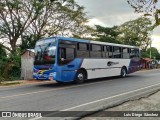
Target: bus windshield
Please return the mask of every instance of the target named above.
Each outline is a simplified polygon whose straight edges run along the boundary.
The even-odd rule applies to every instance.
[[[42,40],[37,42],[35,48],[35,56],[34,65],[44,65],[53,64],[55,63],[56,47],[56,40],[52,38],[50,39]]]

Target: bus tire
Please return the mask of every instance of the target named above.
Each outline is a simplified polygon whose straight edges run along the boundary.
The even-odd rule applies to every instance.
[[[122,78],[126,77],[127,73],[127,69],[124,67],[123,68],[122,66],[121,71],[120,77]]]
[[[86,76],[85,71],[81,70],[78,70],[76,74],[76,76],[74,82],[78,84],[79,84],[83,83],[86,79]]]

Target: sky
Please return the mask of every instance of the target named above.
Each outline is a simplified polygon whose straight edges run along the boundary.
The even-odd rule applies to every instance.
[[[75,0],[78,4],[84,6],[88,16],[89,16],[89,25],[93,26],[95,24],[101,25],[107,27],[111,27],[115,25],[120,25],[124,23],[125,22],[136,19],[142,15],[139,14],[134,12],[134,10],[127,2],[127,0]],[[152,46],[157,48],[160,52],[160,27],[157,27],[152,33],[151,37],[152,41]],[[157,5],[160,6],[160,4]]]

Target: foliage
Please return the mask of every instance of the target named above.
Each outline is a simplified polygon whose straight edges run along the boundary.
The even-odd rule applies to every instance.
[[[13,64],[11,70],[9,72],[14,79],[14,77],[17,78],[17,77],[20,78],[20,76],[21,70],[20,72],[21,68],[20,70],[21,66],[21,56],[20,52],[16,53],[18,54],[14,54],[10,55],[10,63]],[[9,78],[11,78],[10,75]],[[18,51],[20,50],[16,50]]]
[[[149,35],[150,37],[150,33],[152,30],[152,24],[150,20],[150,19],[143,17],[138,18],[138,19],[126,22],[123,24],[119,26],[115,26],[110,28],[111,27],[104,27],[97,25],[96,24],[96,29],[93,35],[95,38],[96,36],[96,40],[104,42],[109,42],[114,43],[125,44],[129,45],[136,46],[140,47],[143,51],[146,51],[148,46],[149,46],[151,41]]]
[[[6,62],[7,61],[7,57],[5,49],[3,49],[0,45],[0,84],[4,79],[2,75],[3,71],[3,66]]]
[[[120,33],[116,31],[117,26],[115,26],[111,28],[107,27],[103,27],[99,25],[96,25],[96,31],[95,29],[96,32],[92,35],[97,38],[95,39],[98,41],[106,42],[117,43],[121,43],[117,38],[117,37]]]
[[[158,51],[155,47],[150,47],[152,48],[149,48],[145,51],[142,50],[141,52],[141,56],[144,58],[150,58],[150,51],[151,53],[151,57],[152,59],[157,58],[159,58],[160,57],[160,53]]]
[[[88,28],[89,27],[84,24],[87,22],[87,17],[85,12],[84,11],[84,7],[79,5],[73,0],[61,0],[43,0],[39,1],[35,0],[16,0],[12,1],[6,0],[1,0],[0,3],[0,37],[3,41],[0,45],[9,51],[13,53],[16,52],[18,46],[17,45],[18,42],[24,44],[31,42],[30,39],[34,39],[33,41],[37,40],[43,37],[55,35],[59,34],[66,35],[72,34],[81,35],[85,33]],[[8,43],[12,47],[9,47],[4,44]],[[32,43],[28,43],[32,45],[34,42]]]
[[[152,48],[147,49],[147,54],[148,52],[149,54],[151,49],[151,54],[152,58],[156,58],[160,56],[159,52],[158,51],[155,47],[150,47]]]
[[[0,37],[3,41],[1,44],[4,48],[13,53],[16,52],[17,42],[20,38],[23,33],[31,24],[36,18],[37,20],[38,15],[42,13],[39,11],[43,8],[42,7],[40,3],[35,0],[29,0],[25,1],[17,0],[12,1],[8,0],[1,0],[0,3]],[[5,43],[9,44],[11,47],[6,46],[4,45]]]
[[[139,46],[142,50],[146,51],[147,48],[150,43],[150,40],[151,42],[149,35],[150,37],[150,33],[152,29],[150,28],[152,28],[152,24],[150,20],[150,19],[143,17],[141,17],[135,20],[129,21],[125,23],[120,26],[119,26],[117,30],[121,33],[119,36],[120,41],[124,44],[132,45],[135,46]]]
[[[41,2],[42,6],[41,13],[43,13],[39,15],[36,20],[33,21],[32,24],[25,33],[25,35],[31,34],[36,35],[40,38],[46,36],[50,36],[59,34],[64,35],[72,33],[80,33],[84,31],[82,30],[86,27],[84,23],[88,22],[87,21],[86,13],[84,12],[84,8],[83,6],[79,6],[74,0],[66,0],[65,3],[62,3],[62,0],[58,0],[55,2],[50,2],[50,0],[46,0],[46,1]]]
[[[153,28],[159,25],[160,25],[160,16],[159,18],[160,14],[160,10],[157,5],[158,1],[159,0],[127,0],[128,4],[130,4],[133,9],[134,7],[135,11],[135,12],[142,13],[144,13],[144,16],[152,16],[154,17],[156,22],[155,23],[153,27]]]
[[[36,41],[40,38],[36,35],[30,35],[28,36],[23,36],[22,40],[22,44],[19,45],[20,51],[22,52],[26,50],[27,49],[34,49],[34,47],[36,43]]]
[[[6,52],[4,48],[0,46],[0,59],[3,55],[4,56],[6,57],[6,55],[7,57]]]
[[[8,57],[6,56],[2,56],[0,60],[0,82],[4,80],[13,80],[19,78],[20,74],[20,55],[18,54],[12,54]]]
[[[150,58],[150,53],[149,53],[145,51],[141,51],[141,57],[144,58]]]

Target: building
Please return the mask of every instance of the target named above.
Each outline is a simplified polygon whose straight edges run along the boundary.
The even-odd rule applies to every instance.
[[[33,67],[34,57],[34,49],[28,49],[24,51],[21,55],[21,79],[28,80],[29,79],[33,79],[33,74],[32,76],[33,71]]]
[[[141,60],[141,64],[143,69],[151,68],[151,63],[153,60],[154,59],[146,58],[142,58]]]

